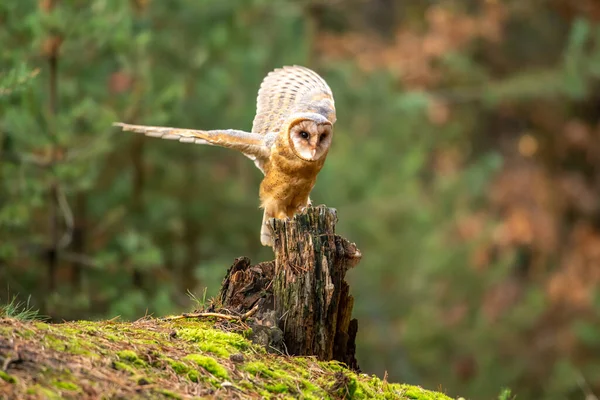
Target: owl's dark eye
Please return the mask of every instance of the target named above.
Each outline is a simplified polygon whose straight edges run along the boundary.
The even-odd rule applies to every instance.
[[[307,139],[309,138],[309,134],[305,131],[301,131],[300,134],[300,135],[303,139]]]
[[[320,135],[320,141],[324,140],[327,136],[327,135],[328,134],[324,133]]]

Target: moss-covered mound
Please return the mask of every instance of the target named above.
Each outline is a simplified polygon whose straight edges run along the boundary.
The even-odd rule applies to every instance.
[[[213,398],[249,399],[253,398],[358,399],[375,398],[398,399],[426,399],[447,400],[448,396],[409,385],[387,383],[377,378],[351,372],[336,362],[319,362],[313,359],[269,354],[246,339],[243,335],[214,328],[214,322],[182,320],[168,322],[151,319],[145,319],[130,323],[112,321],[51,324],[39,322],[23,322],[13,319],[0,319],[0,399],[108,398],[147,398],[164,399]]]

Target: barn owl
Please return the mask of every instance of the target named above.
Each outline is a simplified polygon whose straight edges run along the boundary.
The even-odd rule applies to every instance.
[[[189,143],[216,145],[238,150],[252,160],[264,176],[260,185],[259,196],[264,211],[260,235],[261,243],[266,246],[273,246],[273,235],[268,222],[270,218],[284,219],[291,218],[310,204],[309,195],[316,181],[317,175],[322,168],[331,144],[336,114],[332,92],[326,82],[314,71],[302,66],[285,66],[269,73],[264,79],[258,92],[256,113],[251,132],[236,130],[200,130],[134,125],[122,123],[114,123],[125,131],[139,132],[149,136]]]

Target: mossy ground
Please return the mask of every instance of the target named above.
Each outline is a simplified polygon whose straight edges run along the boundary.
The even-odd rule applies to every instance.
[[[282,356],[269,354],[237,333],[224,331],[214,327],[214,321],[183,320],[167,322],[154,319],[145,319],[130,323],[113,321],[95,322],[82,321],[58,324],[48,324],[40,322],[24,322],[4,317],[0,322],[0,368],[0,399],[119,398],[184,399],[203,398],[252,399],[256,398],[353,399],[379,398],[383,399],[450,400],[448,396],[413,386],[383,382],[378,378],[352,372],[335,362],[319,362],[312,358]]]

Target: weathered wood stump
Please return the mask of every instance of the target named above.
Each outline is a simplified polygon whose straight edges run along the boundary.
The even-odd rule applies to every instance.
[[[257,341],[267,347],[274,348],[292,355],[311,355],[323,360],[339,360],[354,369],[358,369],[355,353],[355,339],[358,327],[357,319],[351,319],[353,299],[349,292],[349,286],[344,280],[346,272],[360,261],[361,254],[354,244],[335,234],[336,211],[323,206],[308,208],[304,213],[296,215],[292,220],[271,220],[275,238],[275,260],[251,266],[248,258],[236,259],[223,282],[219,298],[221,308],[240,313],[246,313],[254,308],[255,322],[252,326]]]

